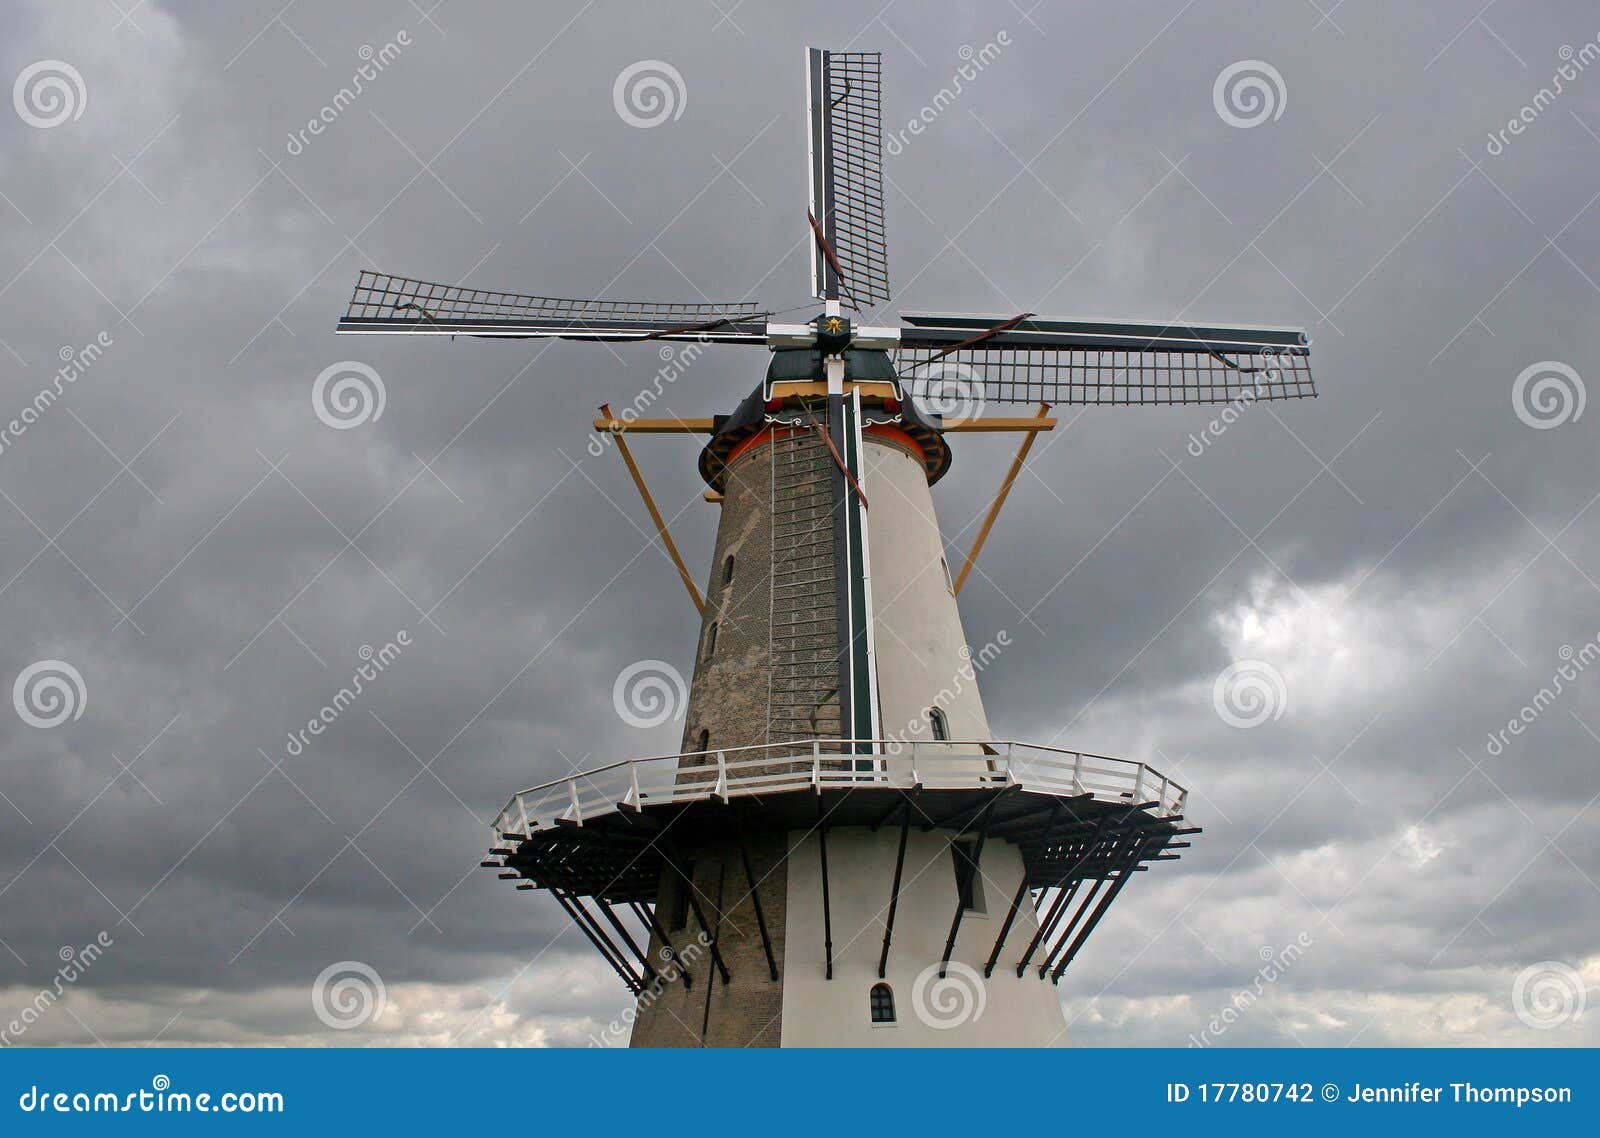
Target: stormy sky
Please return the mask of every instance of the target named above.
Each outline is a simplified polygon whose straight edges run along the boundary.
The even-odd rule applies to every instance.
[[[617,456],[586,449],[596,403],[628,404],[662,366],[654,348],[336,337],[332,328],[360,268],[551,295],[806,303],[803,46],[883,51],[886,126],[923,125],[886,161],[896,310],[1176,317],[1303,325],[1312,335],[1321,399],[1244,407],[1209,431],[1219,408],[1069,408],[1036,450],[961,601],[969,642],[1012,641],[982,678],[996,735],[1143,759],[1193,789],[1194,848],[1130,886],[1057,990],[1078,1044],[1183,1044],[1249,990],[1219,1045],[1600,1043],[1600,1014],[1572,1015],[1600,976],[1600,665],[1600,473],[1584,383],[1600,375],[1600,22],[1588,4],[1159,1],[1146,4],[637,2],[268,4],[55,0],[6,4],[0,23],[0,353],[0,681],[25,681],[0,719],[0,1023],[55,984],[65,950],[112,942],[16,1043],[581,1044],[626,1003],[618,981],[554,907],[475,868],[507,793],[585,765],[676,750],[681,723],[634,728],[613,707],[613,680],[641,659],[691,670],[697,620]],[[674,533],[703,578],[715,525],[686,438],[635,443]],[[953,561],[965,550],[1009,460],[1014,440],[964,436],[935,498]],[[656,414],[724,413],[755,384],[764,356],[711,349],[666,389]],[[327,1027],[309,995],[325,967],[353,960],[382,978],[383,1013],[351,1032]],[[319,374],[349,360],[368,367],[384,393],[350,424],[313,397]],[[400,651],[322,735],[289,741],[388,644]],[[616,97],[617,77],[642,60],[666,76],[667,114]],[[1256,995],[1263,959],[1297,939],[1311,947]],[[968,55],[993,43],[989,64],[943,100]],[[1265,705],[1228,702],[1243,674]]]

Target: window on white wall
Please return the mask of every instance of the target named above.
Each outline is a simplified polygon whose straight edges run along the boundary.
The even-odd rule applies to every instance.
[[[896,1019],[892,989],[888,984],[880,982],[871,987],[869,999],[871,1023],[875,1025],[894,1024]]]

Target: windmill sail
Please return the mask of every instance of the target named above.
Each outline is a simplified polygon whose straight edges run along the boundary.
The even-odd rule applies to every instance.
[[[808,51],[808,112],[811,183],[810,212],[837,259],[837,268],[829,261],[819,243],[812,258],[813,293],[861,311],[890,300],[884,215],[881,110],[881,53],[832,52],[814,48]]]
[[[604,341],[656,339],[758,344],[766,342],[766,315],[755,302],[687,303],[553,298],[440,284],[362,270],[337,330],[343,333],[411,333],[523,338],[536,337]]]
[[[1306,335],[1300,328],[1097,320],[905,313],[895,370],[913,394],[933,385],[946,390],[952,383],[976,388],[969,395],[996,402],[1118,405],[1223,403],[1241,399],[1284,399],[1316,396]]]

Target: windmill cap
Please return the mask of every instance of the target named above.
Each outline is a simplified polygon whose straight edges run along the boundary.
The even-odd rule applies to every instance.
[[[727,468],[743,445],[768,429],[769,391],[772,383],[825,382],[825,368],[821,351],[813,348],[774,349],[765,380],[730,415],[713,417],[712,437],[699,457],[699,470],[706,483],[718,492],[725,490]],[[845,354],[845,382],[892,384],[897,395],[866,403],[867,426],[891,425],[910,439],[919,450],[930,484],[946,474],[953,458],[936,421],[925,415],[914,400],[901,398],[898,378],[888,353],[879,349],[849,349]]]

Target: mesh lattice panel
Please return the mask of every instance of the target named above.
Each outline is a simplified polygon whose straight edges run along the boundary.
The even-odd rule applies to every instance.
[[[398,325],[429,323],[437,325],[504,326],[611,326],[615,323],[637,324],[643,329],[697,324],[724,319],[759,319],[762,315],[756,302],[722,302],[690,303],[552,298],[433,283],[364,270],[359,275],[344,317],[345,322],[391,322]]]
[[[1206,352],[1150,352],[1093,350],[1077,348],[1023,348],[976,345],[937,358],[939,348],[901,348],[896,369],[909,394],[956,405],[981,406],[982,402],[1121,405],[1142,404],[1194,404],[1315,397],[1309,354],[1302,348],[1223,358]]]
[[[829,181],[826,216],[820,218],[845,274],[840,293],[843,302],[861,310],[890,300],[885,229],[882,157],[881,90],[881,53],[823,52],[827,67],[826,106],[823,117],[831,161],[825,174]]]

